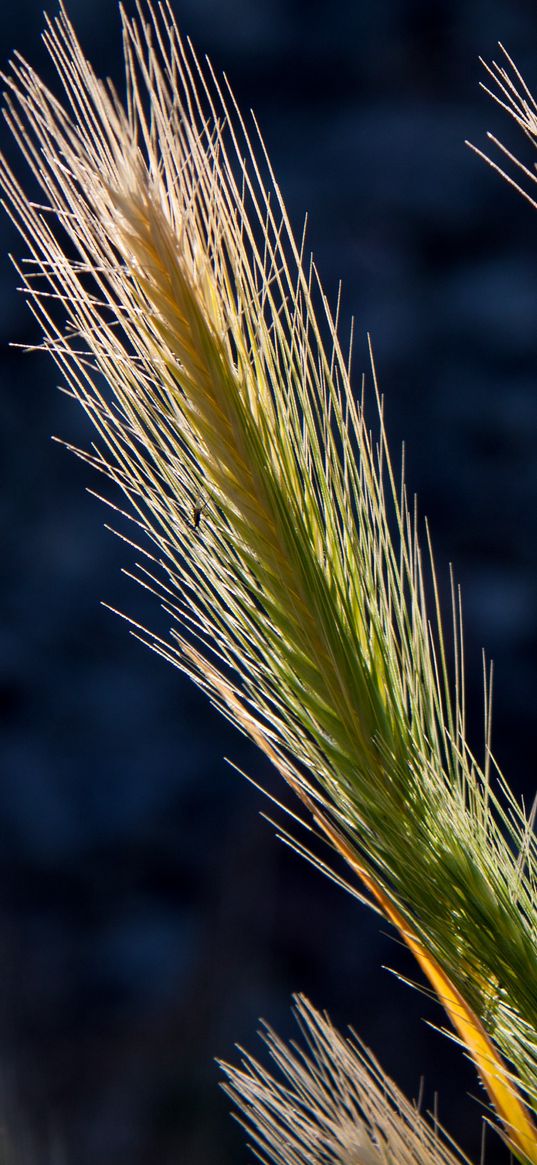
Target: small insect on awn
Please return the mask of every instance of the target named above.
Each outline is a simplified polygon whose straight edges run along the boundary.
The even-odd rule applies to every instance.
[[[190,522],[187,522],[191,529],[196,530],[200,528],[201,518],[202,514],[207,505],[207,501],[203,502],[199,499],[192,505],[192,516]]]

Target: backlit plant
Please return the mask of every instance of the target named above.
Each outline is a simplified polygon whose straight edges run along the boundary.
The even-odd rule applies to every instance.
[[[301,801],[307,819],[348,863],[363,892],[409,945],[478,1069],[511,1150],[522,1161],[537,1163],[537,1137],[531,1115],[537,1101],[537,929],[533,824],[492,764],[488,727],[484,764],[471,753],[466,737],[462,637],[458,594],[454,593],[454,676],[450,676],[430,547],[420,548],[419,522],[392,467],[378,398],[377,433],[372,436],[314,266],[293,238],[279,190],[255,126],[250,137],[231,93],[182,41],[169,10],[132,21],[123,14],[126,102],[95,76],[64,13],[47,25],[45,40],[64,88],[63,104],[19,56],[6,77],[6,116],[47,205],[32,202],[4,160],[0,170],[6,206],[24,239],[29,256],[18,266],[44,341],[96,430],[96,443],[77,453],[118,486],[146,558],[138,579],[159,596],[171,620],[167,640],[139,631],[149,646],[184,670],[269,757]],[[266,1161],[368,1165],[375,1161],[451,1162],[452,1154],[411,1110],[357,1044],[351,1049],[305,1001],[300,1010],[315,1051],[306,1063],[271,1036],[271,1050],[288,1083],[277,1084],[251,1067],[228,1069],[231,1093],[245,1113]],[[526,97],[515,113],[530,132]]]

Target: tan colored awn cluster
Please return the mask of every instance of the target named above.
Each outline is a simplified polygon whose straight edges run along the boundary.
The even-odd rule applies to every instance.
[[[17,55],[6,78],[6,117],[45,200],[31,201],[4,160],[0,168],[6,206],[25,241],[28,256],[19,267],[29,302],[70,392],[80,401],[96,431],[96,443],[79,454],[113,482],[112,505],[120,492],[143,558],[136,577],[159,596],[171,620],[168,640],[138,630],[153,649],[190,674],[222,711],[261,746],[300,798],[308,823],[346,860],[368,898],[394,925],[417,957],[480,1074],[514,1155],[537,1164],[537,1137],[530,1113],[537,1100],[537,926],[533,824],[491,763],[488,693],[485,761],[482,767],[468,748],[465,731],[463,651],[459,599],[454,588],[454,676],[450,678],[430,549],[422,556],[417,519],[393,470],[379,408],[378,437],[372,436],[351,385],[350,368],[315,270],[293,238],[277,184],[255,127],[253,145],[230,91],[181,39],[168,8],[131,20],[122,14],[126,76],[125,102],[94,74],[64,13],[48,24],[44,37],[64,90],[61,101]],[[249,1061],[244,1070],[229,1069],[230,1089],[267,1161],[374,1165],[378,1162],[449,1162],[453,1156],[355,1045],[349,1046],[304,1002],[298,1006],[315,1054],[305,1063],[270,1036],[272,1053],[288,1083],[269,1080]],[[425,600],[429,587],[436,601],[431,614]],[[526,105],[515,107],[526,128]]]

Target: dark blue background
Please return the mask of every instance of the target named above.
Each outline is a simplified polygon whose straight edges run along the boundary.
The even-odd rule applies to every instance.
[[[288,1032],[290,993],[302,989],[341,1025],[353,1024],[408,1093],[415,1095],[423,1072],[427,1106],[440,1091],[439,1115],[475,1159],[479,1151],[478,1084],[459,1052],[421,1019],[442,1024],[441,1012],[381,968],[384,964],[412,977],[415,967],[374,918],[285,850],[259,815],[264,802],[222,759],[225,754],[263,781],[266,763],[220,720],[193,686],[130,638],[125,625],[98,605],[101,599],[152,625],[158,617],[152,604],[119,573],[130,554],[104,530],[105,512],[84,490],[100,483],[49,439],[52,432],[78,444],[90,440],[83,418],[57,390],[53,363],[6,347],[35,342],[36,331],[6,259],[0,270],[2,493],[1,697],[3,722],[0,797],[0,1056],[7,1119],[15,1129],[19,1149],[35,1162],[58,1143],[67,1163],[238,1165],[248,1154],[217,1085],[216,1056],[232,1057],[235,1039],[252,1046],[259,1014]],[[481,746],[481,646],[496,660],[495,750],[517,793],[534,797],[537,636],[537,352],[536,215],[464,147],[464,137],[481,143],[488,127],[510,138],[505,119],[478,90],[478,54],[493,56],[500,37],[532,83],[537,83],[537,12],[533,0],[452,0],[448,3],[252,0],[175,0],[180,25],[230,78],[243,108],[255,108],[296,229],[310,210],[310,241],[329,294],[343,277],[345,318],[357,315],[356,382],[367,363],[364,332],[372,332],[393,447],[407,439],[409,483],[430,520],[441,578],[452,560],[462,584],[466,616],[471,734]],[[74,0],[69,7],[87,52],[100,72],[121,78],[119,22],[114,0]],[[0,16],[0,60],[18,47],[41,69],[41,3],[7,0]],[[1,219],[1,253],[24,251],[5,219]],[[491,1137],[487,1165],[504,1158]]]

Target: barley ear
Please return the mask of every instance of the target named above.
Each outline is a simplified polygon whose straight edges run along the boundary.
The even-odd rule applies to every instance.
[[[167,6],[133,20],[122,14],[126,69],[126,101],[96,77],[64,12],[48,23],[44,39],[63,85],[63,104],[18,56],[6,77],[6,118],[43,193],[44,207],[30,200],[4,160],[0,164],[5,203],[30,252],[19,272],[51,353],[96,430],[97,443],[77,452],[120,490],[146,557],[136,576],[159,596],[172,624],[167,640],[139,631],[150,647],[191,675],[223,712],[267,752],[319,826],[414,952],[480,1072],[513,1153],[537,1164],[537,1135],[529,1112],[537,1100],[537,923],[533,824],[491,762],[489,731],[482,765],[472,754],[465,733],[463,643],[459,597],[454,587],[454,676],[450,672],[430,545],[420,546],[421,527],[390,458],[373,366],[372,375],[378,407],[377,432],[373,435],[352,387],[348,362],[314,265],[304,263],[257,130],[250,136],[230,92],[182,40]]]

